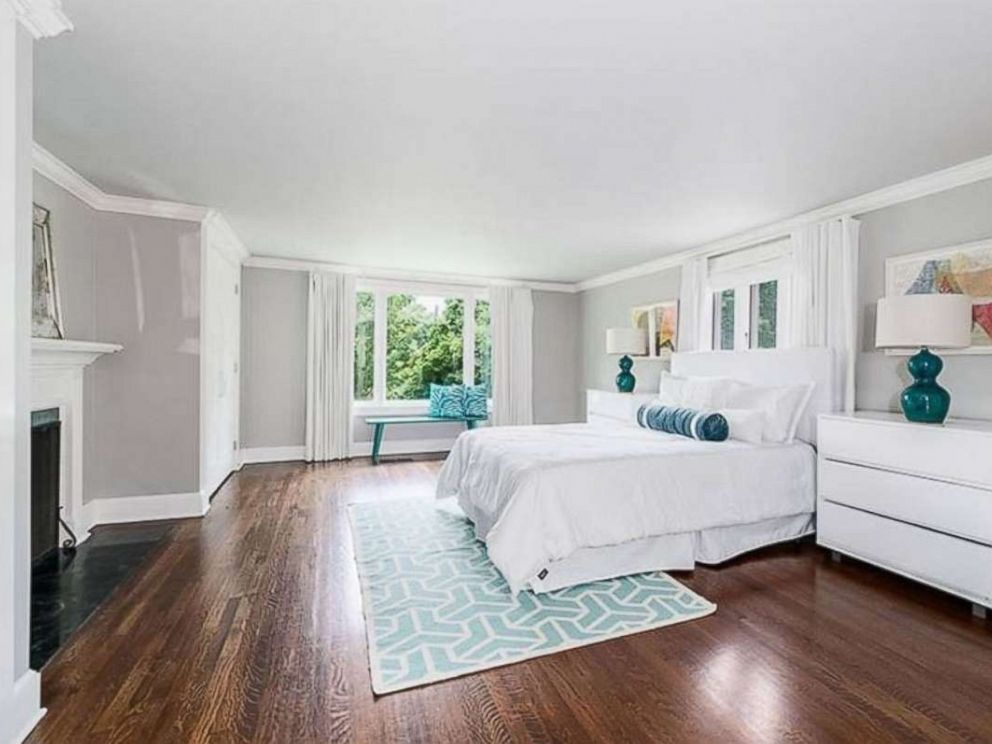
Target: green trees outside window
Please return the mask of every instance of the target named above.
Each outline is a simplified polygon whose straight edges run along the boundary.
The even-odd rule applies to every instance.
[[[373,399],[374,381],[374,294],[366,291],[356,292],[356,318],[355,341],[354,380],[354,400],[369,400]]]
[[[384,359],[379,362],[384,368],[384,389],[382,395],[385,400],[427,400],[431,383],[456,384],[464,382],[466,373],[471,375],[469,382],[490,388],[491,357],[490,310],[488,301],[479,299],[379,292],[362,290],[356,293],[355,368],[354,400],[370,401],[376,398],[376,301],[384,302]],[[471,361],[465,359],[465,345],[470,331],[474,331],[474,342],[470,341]],[[475,321],[466,328],[466,306],[473,307],[470,318]]]
[[[487,397],[491,396],[491,357],[492,353],[490,307],[489,301],[478,300],[475,305],[475,345],[474,384],[486,387]]]
[[[756,344],[751,343],[754,348],[766,349],[775,348],[777,344],[777,320],[778,286],[777,280],[771,280],[752,285],[752,297],[751,306],[753,315],[752,320],[752,334],[756,330]]]
[[[460,299],[415,296],[407,294],[393,294],[387,298],[386,385],[386,397],[390,400],[417,400],[429,398],[430,383],[445,385],[463,383],[463,343],[464,301]]]

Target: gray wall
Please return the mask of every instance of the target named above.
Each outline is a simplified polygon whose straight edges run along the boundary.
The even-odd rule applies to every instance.
[[[306,272],[243,268],[242,326],[242,391],[241,436],[245,448],[299,446],[304,444],[305,400],[305,347],[307,292]],[[581,420],[579,357],[579,303],[577,295],[553,292],[534,292],[534,409],[536,423],[559,423]],[[422,427],[411,425],[393,428],[388,434],[389,440],[452,440],[464,428],[460,425],[432,425]],[[359,416],[353,422],[354,441],[358,444],[371,441],[371,432]]]
[[[98,212],[39,174],[34,177],[34,201],[51,211],[52,236],[67,338],[121,343],[124,351],[98,360],[85,371],[86,440],[84,455],[84,499],[192,492],[198,491],[199,411],[200,228],[198,223]]]
[[[857,408],[877,410],[899,410],[898,394],[910,380],[905,368],[906,357],[888,355],[874,349],[875,301],[884,294],[884,262],[888,257],[992,237],[992,181],[983,181],[859,216],[862,223],[859,277],[860,319],[862,347],[857,366]],[[958,355],[944,354],[945,368],[939,381],[952,393],[951,416],[992,419],[992,396],[988,391],[988,382],[992,377],[992,356]]]
[[[675,267],[663,271],[588,290],[580,294],[582,328],[581,335],[581,354],[583,367],[582,388],[582,407],[584,412],[584,389],[591,388],[610,390],[615,388],[615,378],[618,372],[618,358],[605,354],[605,330],[611,327],[629,327],[631,323],[631,309],[635,306],[678,299],[681,270]],[[657,391],[661,371],[665,363],[659,360],[635,360],[633,371],[637,380],[636,392]]]
[[[533,339],[533,389],[534,423],[549,424],[575,422],[583,419],[583,408],[581,360],[581,306],[579,295],[559,292],[533,291],[534,308]]]
[[[306,272],[251,268],[242,268],[242,361],[241,392],[242,408],[240,420],[242,447],[249,448],[304,445],[305,430],[306,338],[308,289]]]

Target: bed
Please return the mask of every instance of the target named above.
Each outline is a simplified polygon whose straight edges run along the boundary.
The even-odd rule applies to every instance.
[[[672,355],[672,373],[689,377],[724,377],[762,385],[815,383],[792,443],[705,442],[630,425],[582,424],[477,429],[459,436],[439,475],[437,498],[457,500],[457,506],[474,523],[477,536],[486,542],[489,556],[515,593],[523,589],[543,592],[610,577],[653,570],[689,570],[697,563],[717,564],[748,551],[811,534],[815,528],[815,415],[839,408],[833,382],[833,356],[827,348],[736,352],[703,352]]]

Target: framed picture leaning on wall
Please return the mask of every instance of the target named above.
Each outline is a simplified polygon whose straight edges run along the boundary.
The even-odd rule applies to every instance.
[[[33,209],[33,226],[32,297],[32,337],[64,339],[64,331],[54,258],[52,247],[49,210],[34,204]]]
[[[972,346],[961,350],[944,350],[943,354],[992,354],[992,238],[974,242],[891,257],[885,261],[885,296],[940,293],[967,294],[972,297]]]
[[[649,357],[664,357],[677,349],[678,307],[678,300],[671,300],[632,308],[632,326],[644,330],[649,340],[649,346],[648,353]]]

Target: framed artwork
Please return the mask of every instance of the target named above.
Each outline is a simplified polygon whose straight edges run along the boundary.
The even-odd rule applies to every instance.
[[[33,205],[33,218],[32,303],[32,337],[64,339],[64,331],[54,258],[52,248],[49,210]]]
[[[980,241],[889,258],[885,263],[885,296],[909,294],[951,293],[971,295],[973,301],[972,346],[961,350],[943,350],[941,354],[992,354],[992,238]]]
[[[649,341],[648,357],[665,357],[677,349],[678,305],[678,300],[650,304],[632,308],[632,326],[644,330]]]

